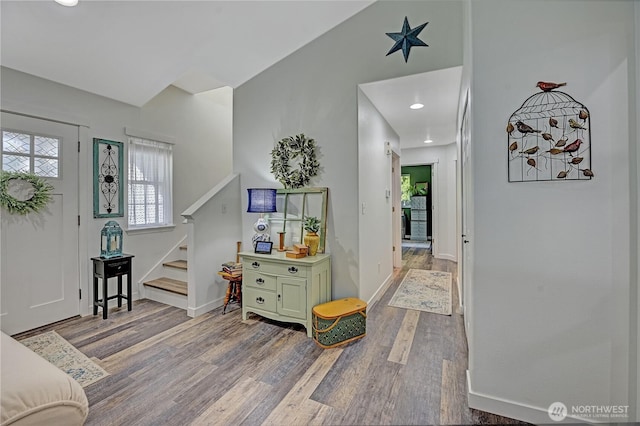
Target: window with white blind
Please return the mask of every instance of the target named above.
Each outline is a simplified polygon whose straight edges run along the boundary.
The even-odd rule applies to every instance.
[[[172,209],[172,145],[167,143],[129,136],[128,156],[129,160],[128,179],[128,229],[134,229],[173,226]]]
[[[2,147],[1,151],[2,161],[2,170],[8,172],[16,172],[31,173],[41,177],[52,178],[60,178],[60,172],[59,166],[60,162],[60,152],[61,140],[58,138],[22,132],[7,130],[2,129]]]

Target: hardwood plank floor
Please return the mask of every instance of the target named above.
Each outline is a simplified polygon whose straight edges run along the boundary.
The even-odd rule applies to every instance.
[[[44,331],[55,330],[109,372],[109,376],[85,388],[90,404],[89,425],[328,425],[522,424],[514,420],[467,408],[466,387],[467,349],[462,317],[459,313],[455,263],[433,258],[427,249],[420,247],[403,247],[403,267],[394,272],[393,281],[377,303],[367,309],[367,337],[334,349],[322,349],[306,336],[304,328],[298,325],[282,324],[255,315],[243,322],[238,305],[230,305],[231,311],[222,316],[220,308],[196,318],[189,318],[183,310],[147,300],[136,301],[131,313],[124,308],[111,309],[107,321],[98,316],[75,318],[15,336],[19,339]],[[453,276],[453,315],[447,316],[392,307],[388,303],[409,268],[449,271]]]

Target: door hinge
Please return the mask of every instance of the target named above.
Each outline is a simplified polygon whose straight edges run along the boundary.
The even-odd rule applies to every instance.
[[[395,212],[395,206],[392,206],[392,212]]]
[[[82,299],[82,291],[83,290],[79,289],[79,299]]]
[[[395,246],[392,246],[392,251],[395,252],[396,248]]]
[[[80,152],[81,143],[82,142],[78,141],[78,152]]]
[[[81,224],[80,219],[80,215],[78,215],[77,218],[77,222],[78,226],[80,226],[80,222]]]

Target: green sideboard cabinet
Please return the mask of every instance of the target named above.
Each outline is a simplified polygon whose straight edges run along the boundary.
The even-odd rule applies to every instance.
[[[250,252],[242,252],[238,254],[242,259],[243,271],[243,281],[242,314],[243,320],[247,320],[247,315],[251,312],[270,319],[283,322],[298,323],[306,328],[308,337],[312,337],[312,308],[317,305],[331,300],[331,262],[329,254],[320,254],[297,259],[286,257],[285,252],[275,252],[271,254],[258,254]]]

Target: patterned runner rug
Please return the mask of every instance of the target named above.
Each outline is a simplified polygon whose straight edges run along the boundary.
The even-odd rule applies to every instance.
[[[447,272],[414,269],[410,269],[405,276],[389,303],[390,306],[423,311],[446,315],[451,315],[452,309],[452,300],[451,287],[452,277],[451,273]]]
[[[83,388],[109,375],[107,372],[54,331],[50,331],[21,340],[19,342],[35,352],[79,382]]]

